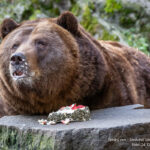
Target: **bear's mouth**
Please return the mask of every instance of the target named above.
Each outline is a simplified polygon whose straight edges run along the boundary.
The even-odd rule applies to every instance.
[[[20,64],[22,65],[10,65],[10,71],[11,77],[15,80],[16,80],[29,77],[29,69],[28,65],[24,64]]]
[[[16,80],[23,78],[27,78],[28,76],[27,71],[18,69],[15,69],[11,67],[11,73],[12,71],[11,76]]]
[[[21,71],[14,71],[13,74],[14,77],[16,77],[19,76],[17,77],[23,76],[24,73]]]

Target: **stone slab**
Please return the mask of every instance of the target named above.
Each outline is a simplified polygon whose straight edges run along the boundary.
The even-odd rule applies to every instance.
[[[137,104],[135,105],[131,105],[120,107],[116,107],[97,110],[91,112],[91,120],[86,122],[74,122],[67,125],[60,124],[54,125],[45,126],[38,124],[37,120],[42,118],[46,118],[46,116],[24,116],[20,115],[16,116],[5,116],[0,119],[0,149],[40,149],[49,150],[53,149],[60,150],[121,150],[119,149],[126,150],[134,150],[150,149],[150,109],[133,109],[142,105]]]

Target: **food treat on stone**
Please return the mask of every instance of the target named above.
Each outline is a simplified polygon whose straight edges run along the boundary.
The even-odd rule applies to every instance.
[[[38,124],[47,125],[47,120],[42,119],[37,121],[40,123]]]
[[[90,111],[88,107],[86,106],[80,105],[76,106],[76,104],[73,104],[70,106],[63,107],[56,112],[54,112],[50,113],[48,117],[48,121],[53,121],[57,123],[58,122],[63,122],[61,123],[67,124],[71,121],[86,121],[90,119]]]
[[[43,120],[43,119],[37,121],[41,124],[44,125],[53,125],[60,122],[64,124],[68,124],[72,121],[85,121],[90,120],[90,112],[89,107],[81,105],[76,106],[76,104],[72,104],[71,106],[62,107],[62,108],[55,112],[50,113],[47,120]]]

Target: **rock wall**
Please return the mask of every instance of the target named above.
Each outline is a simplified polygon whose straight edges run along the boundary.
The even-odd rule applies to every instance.
[[[46,118],[46,116],[6,116],[0,119],[0,149],[6,149],[17,150],[15,149],[24,150],[60,150],[145,150],[150,148],[150,109],[133,109],[141,105],[129,105],[129,106],[109,108],[93,111],[91,115],[91,120],[86,122],[75,122],[68,125],[59,124],[55,125],[45,126],[38,124],[37,120],[42,118]]]

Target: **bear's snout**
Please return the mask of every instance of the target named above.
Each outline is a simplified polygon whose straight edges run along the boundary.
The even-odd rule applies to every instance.
[[[10,59],[11,63],[11,65],[15,65],[24,64],[22,63],[26,60],[24,54],[22,53],[16,53],[12,54],[12,55]]]
[[[12,77],[16,79],[27,77],[29,72],[29,68],[27,63],[25,55],[23,53],[17,52],[18,53],[13,53],[10,59],[10,72]]]

